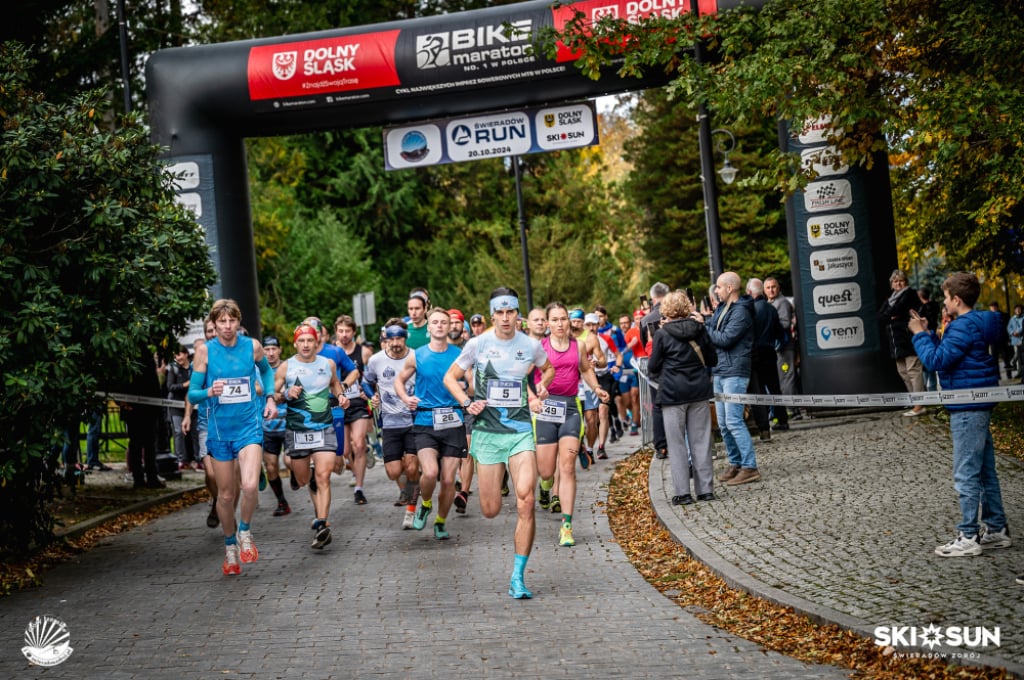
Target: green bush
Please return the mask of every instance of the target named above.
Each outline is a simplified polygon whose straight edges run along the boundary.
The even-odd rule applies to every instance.
[[[150,143],[146,129],[132,116],[116,130],[107,130],[101,120],[102,92],[84,93],[73,97],[65,107],[49,103],[26,82],[32,61],[26,49],[13,42],[0,46],[0,241],[0,363],[4,368],[0,394],[0,546],[4,556],[32,550],[50,538],[53,524],[46,505],[57,489],[56,460],[50,455],[65,428],[75,432],[81,415],[98,402],[96,390],[124,383],[131,375],[133,361],[144,347],[164,348],[206,307],[206,289],[215,280],[201,229],[174,201],[174,191],[158,160],[159,149]]]

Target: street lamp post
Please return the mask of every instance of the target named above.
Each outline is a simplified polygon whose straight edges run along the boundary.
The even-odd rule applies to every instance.
[[[706,229],[708,242],[711,283],[715,283],[724,269],[721,239],[721,226],[718,208],[718,194],[714,166],[714,152],[716,148],[713,141],[714,135],[723,134],[728,136],[728,146],[725,141],[718,143],[717,150],[723,154],[724,160],[723,167],[717,171],[725,184],[732,184],[739,170],[729,162],[728,154],[735,148],[735,136],[726,129],[711,129],[710,117],[704,105],[700,103],[698,116],[699,130],[699,145],[701,168],[701,180],[703,192]]]
[[[514,174],[517,204],[519,229],[520,236],[527,305],[527,309],[533,309],[532,285],[529,262],[527,232],[527,221],[525,212],[522,188],[522,161],[519,155],[504,158],[507,170],[510,164]]]

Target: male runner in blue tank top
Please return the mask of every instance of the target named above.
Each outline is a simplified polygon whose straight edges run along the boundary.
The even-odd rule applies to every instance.
[[[462,461],[467,455],[463,410],[454,400],[445,385],[446,373],[462,351],[448,342],[450,319],[447,309],[435,307],[426,315],[429,343],[409,355],[394,383],[395,392],[410,409],[415,411],[413,431],[416,439],[417,453],[421,468],[419,481],[421,501],[413,522],[413,529],[422,530],[432,509],[432,496],[440,475],[441,485],[438,501],[438,513],[434,523],[434,536],[440,540],[450,538],[446,528],[446,518],[455,497],[455,477]],[[415,375],[415,397],[408,394],[405,383]]]
[[[259,478],[262,467],[262,419],[264,415],[264,404],[256,395],[254,365],[259,372],[263,385],[273,385],[273,372],[258,341],[240,334],[241,311],[234,300],[224,299],[215,302],[208,317],[214,324],[217,336],[196,350],[188,398],[194,405],[209,403],[207,449],[213,465],[218,491],[216,507],[225,539],[225,558],[223,569],[224,575],[241,573],[240,562],[256,562],[259,554],[250,531],[250,522],[257,507]],[[236,527],[234,505],[239,490],[236,478],[236,459],[240,470],[241,486],[241,520]],[[276,410],[267,406],[265,416],[272,417]]]
[[[492,292],[490,303],[493,331],[470,339],[445,377],[445,386],[462,407],[475,415],[471,452],[478,463],[478,485],[482,515],[491,519],[500,512],[502,504],[501,486],[506,465],[515,488],[518,519],[514,538],[515,556],[508,594],[517,599],[532,598],[524,583],[525,566],[532,548],[536,528],[534,490],[537,483],[536,449],[531,412],[540,412],[543,400],[548,396],[546,387],[556,375],[541,344],[518,330],[519,303],[517,292],[501,286]],[[460,384],[470,367],[474,367],[474,399],[470,398]],[[543,375],[535,393],[526,380],[536,366]]]

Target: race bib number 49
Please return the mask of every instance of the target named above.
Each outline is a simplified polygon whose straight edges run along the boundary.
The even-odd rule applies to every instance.
[[[566,403],[561,401],[553,400],[544,400],[541,412],[536,414],[536,420],[560,424],[564,423],[566,419]]]

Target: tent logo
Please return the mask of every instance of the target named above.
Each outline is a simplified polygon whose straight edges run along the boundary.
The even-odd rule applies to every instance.
[[[273,72],[276,78],[280,80],[290,80],[296,73],[298,51],[278,52],[273,55]]]

